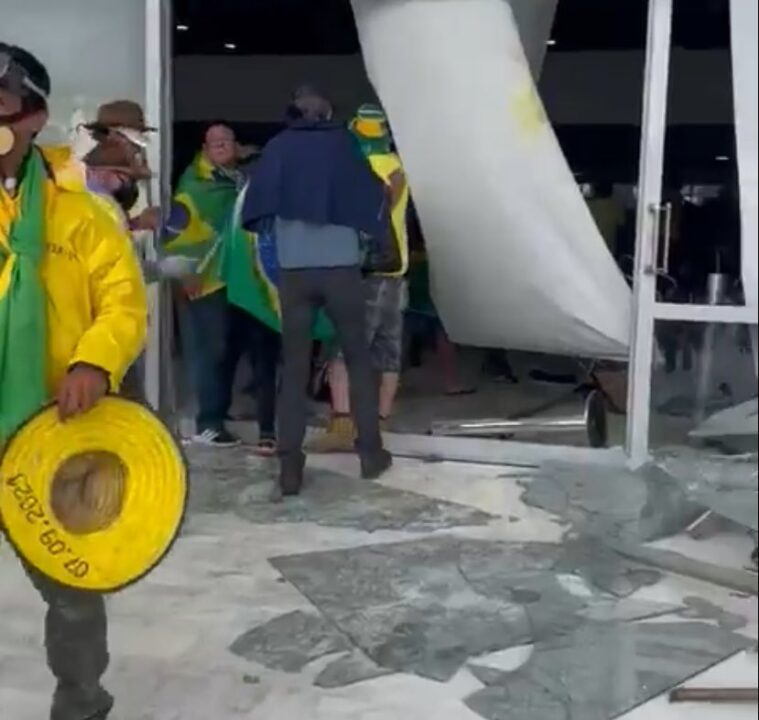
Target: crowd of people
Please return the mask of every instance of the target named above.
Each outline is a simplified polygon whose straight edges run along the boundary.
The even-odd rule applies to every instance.
[[[147,337],[147,283],[167,278],[181,288],[180,323],[198,406],[195,442],[225,448],[239,442],[226,427],[237,366],[242,356],[251,358],[260,432],[258,454],[279,456],[281,470],[274,500],[300,493],[304,479],[304,450],[315,317],[322,316],[331,338],[322,345],[328,356],[334,416],[319,446],[358,453],[362,478],[378,479],[393,463],[380,434],[399,387],[409,254],[408,227],[409,188],[382,109],[372,105],[360,107],[349,124],[335,120],[331,101],[310,85],[296,90],[285,114],[284,129],[253,157],[240,146],[231,127],[221,121],[208,126],[200,152],[181,178],[169,208],[151,205],[144,181],[153,176],[145,153],[152,129],[138,103],[120,100],[103,104],[94,120],[77,129],[77,140],[64,147],[47,147],[36,143],[47,122],[52,80],[39,60],[19,46],[0,45],[0,449],[20,426],[51,401],[57,402],[62,420],[87,412],[111,391],[142,399],[141,357]],[[59,587],[28,566],[27,572],[49,606],[45,637],[49,664],[57,680],[51,720],[104,720],[114,703],[100,681],[108,663],[105,608],[102,597]],[[222,269],[226,237],[237,219],[251,242],[251,262],[264,259],[274,279],[275,322],[257,316],[230,298]],[[158,260],[145,260],[144,243],[152,233],[158,238]]]
[[[80,126],[70,145],[49,147],[36,142],[47,122],[51,82],[47,69],[27,50],[0,42],[0,449],[20,426],[51,401],[57,402],[61,421],[90,410],[111,391],[139,400],[144,396],[141,359],[147,337],[147,284],[164,278],[181,289],[180,322],[184,354],[190,365],[198,410],[194,442],[223,448],[239,443],[226,426],[237,367],[243,355],[251,360],[260,434],[256,452],[281,460],[274,500],[298,494],[303,486],[309,382],[317,317],[328,330],[321,343],[328,360],[333,415],[326,433],[315,442],[314,450],[357,452],[363,478],[378,479],[393,463],[383,444],[381,428],[391,413],[400,379],[409,266],[409,187],[383,111],[372,104],[359,108],[348,125],[335,119],[332,103],[313,86],[297,88],[285,113],[284,129],[257,154],[242,148],[230,126],[221,121],[208,126],[200,152],[181,177],[169,207],[152,205],[145,181],[153,177],[146,151],[152,131],[139,104],[121,99],[101,106],[95,119]],[[102,597],[59,587],[28,566],[26,571],[49,606],[45,637],[50,667],[57,679],[51,720],[102,720],[109,715],[114,701],[100,683],[108,663],[105,607]],[[227,242],[235,222],[241,225],[250,244],[249,262],[268,274],[272,314],[258,316],[229,295],[223,265]],[[146,240],[158,239],[158,259],[146,260]]]
[[[257,454],[279,455],[281,468],[279,491],[283,496],[297,494],[302,486],[314,318],[321,310],[334,328],[334,341],[324,344],[329,356],[334,415],[321,446],[360,454],[362,476],[377,479],[391,464],[391,456],[382,448],[381,421],[389,415],[399,382],[409,252],[406,219],[410,195],[398,155],[392,151],[387,120],[379,107],[362,106],[349,125],[335,120],[331,102],[312,86],[296,89],[285,115],[285,128],[254,158],[247,157],[230,126],[216,122],[207,129],[202,150],[180,179],[171,209],[138,215],[135,226],[159,231],[165,257],[193,264],[193,271],[182,277],[181,323],[185,354],[191,365],[198,406],[194,442],[222,448],[239,443],[226,426],[238,362],[243,354],[251,359],[260,433]],[[253,252],[258,252],[257,238],[273,239],[279,327],[274,328],[230,300],[221,266],[226,235],[239,204],[242,224],[253,239]]]

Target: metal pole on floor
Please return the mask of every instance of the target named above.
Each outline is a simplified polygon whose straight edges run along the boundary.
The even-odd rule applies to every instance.
[[[673,691],[670,695],[670,703],[701,703],[724,704],[759,704],[759,690],[746,688],[680,688]]]

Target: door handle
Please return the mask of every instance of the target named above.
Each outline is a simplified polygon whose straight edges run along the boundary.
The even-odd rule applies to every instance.
[[[663,205],[657,204],[650,204],[649,211],[653,216],[649,258],[644,270],[647,275],[669,274],[672,237],[673,205],[669,202]],[[662,262],[660,266],[659,257],[660,243],[662,235],[662,214],[664,218],[664,244]]]
[[[651,204],[648,208],[649,213],[651,213],[652,217],[651,238],[649,244],[649,256],[644,269],[644,274],[656,276],[658,269],[658,259],[659,243],[661,232],[661,206],[658,204]]]
[[[672,238],[673,205],[671,202],[667,202],[663,207],[665,219],[664,234],[664,247],[661,270],[665,275],[669,275],[670,267],[670,258]]]

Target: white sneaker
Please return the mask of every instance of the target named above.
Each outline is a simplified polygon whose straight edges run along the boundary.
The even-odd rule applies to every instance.
[[[191,443],[211,447],[228,448],[238,446],[241,442],[239,438],[226,430],[206,429],[201,433],[194,435]]]

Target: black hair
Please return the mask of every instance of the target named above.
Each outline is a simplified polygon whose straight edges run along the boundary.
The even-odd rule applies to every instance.
[[[24,99],[25,109],[34,112],[46,109],[47,105],[47,97],[51,92],[52,86],[50,76],[47,70],[37,57],[21,47],[0,43],[0,50],[7,53],[15,63],[25,71],[30,81],[37,87],[44,92],[46,97],[41,96],[35,92],[28,93]]]
[[[334,112],[334,106],[328,97],[312,84],[302,84],[293,92],[291,100],[285,110],[285,118],[288,123],[300,120],[306,120],[312,122],[326,121]]]

